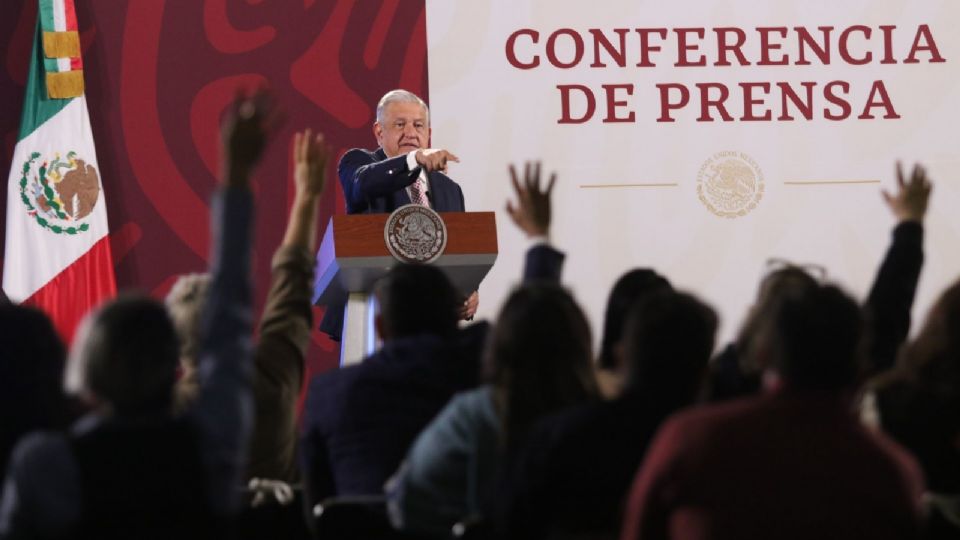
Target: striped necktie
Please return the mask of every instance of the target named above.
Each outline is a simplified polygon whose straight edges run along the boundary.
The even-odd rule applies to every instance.
[[[410,191],[411,201],[416,204],[428,207],[430,206],[428,199],[425,192],[422,188],[422,184],[419,178],[410,185]]]

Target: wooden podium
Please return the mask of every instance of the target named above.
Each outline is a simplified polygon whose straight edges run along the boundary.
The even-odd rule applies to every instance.
[[[391,254],[386,244],[384,230],[389,214],[364,214],[360,215],[334,215],[328,224],[318,252],[313,301],[314,305],[327,305],[328,309],[345,306],[343,334],[341,345],[341,366],[357,363],[375,350],[376,338],[373,322],[375,307],[371,293],[374,283],[398,262]],[[447,227],[447,243],[443,254],[432,264],[442,269],[457,289],[466,296],[475,291],[496,260],[498,249],[495,216],[493,212],[449,212],[439,214]]]

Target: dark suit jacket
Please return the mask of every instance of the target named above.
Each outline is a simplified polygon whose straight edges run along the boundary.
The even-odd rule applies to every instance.
[[[381,148],[374,150],[352,149],[345,153],[338,164],[338,174],[343,189],[348,214],[371,213],[389,213],[411,202],[406,188],[416,180],[420,172],[420,168],[411,169],[407,167],[406,154],[388,159]],[[432,209],[438,212],[465,212],[464,198],[461,188],[447,176],[439,172],[428,173],[429,183],[428,198]],[[343,321],[343,303],[327,305],[319,329],[336,341],[341,340]]]
[[[478,386],[481,354],[489,327],[488,323],[478,323],[461,330],[455,338],[446,340],[428,334],[390,341],[361,364],[315,376],[309,386],[301,444],[302,470],[309,503],[314,504],[335,495],[383,494],[383,483],[396,471],[415,437],[447,403],[454,393]],[[524,282],[541,280],[558,281],[564,256],[546,244],[528,250],[524,272]]]
[[[367,213],[389,213],[411,201],[405,188],[414,182],[421,172],[421,168],[408,169],[406,154],[388,159],[381,148],[371,152],[363,149],[352,149],[344,154],[338,165],[338,173],[345,197],[348,214]],[[432,209],[438,212],[465,211],[464,197],[461,188],[447,176],[439,172],[428,173],[429,183],[428,197]]]

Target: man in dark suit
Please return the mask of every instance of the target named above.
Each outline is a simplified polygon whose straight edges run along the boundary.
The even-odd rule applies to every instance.
[[[427,206],[438,212],[465,212],[464,198],[461,188],[445,174],[449,161],[459,162],[458,158],[448,150],[428,148],[431,134],[429,110],[425,102],[414,94],[405,90],[393,90],[384,95],[378,103],[373,131],[379,146],[376,150],[352,149],[346,152],[339,162],[338,173],[345,197],[348,214],[369,213],[390,213],[402,206],[413,203]],[[330,304],[319,328],[337,341],[342,333],[343,306]],[[475,313],[479,302],[478,294],[474,292],[462,305],[461,318],[471,319]]]

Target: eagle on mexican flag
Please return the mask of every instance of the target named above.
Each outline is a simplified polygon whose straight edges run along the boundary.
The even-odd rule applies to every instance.
[[[8,181],[5,249],[2,288],[11,301],[37,307],[49,315],[61,336],[68,342],[81,318],[92,308],[117,294],[108,235],[107,212],[84,90],[83,68],[74,4],[74,0],[39,0],[38,21],[33,46],[20,127]]]

